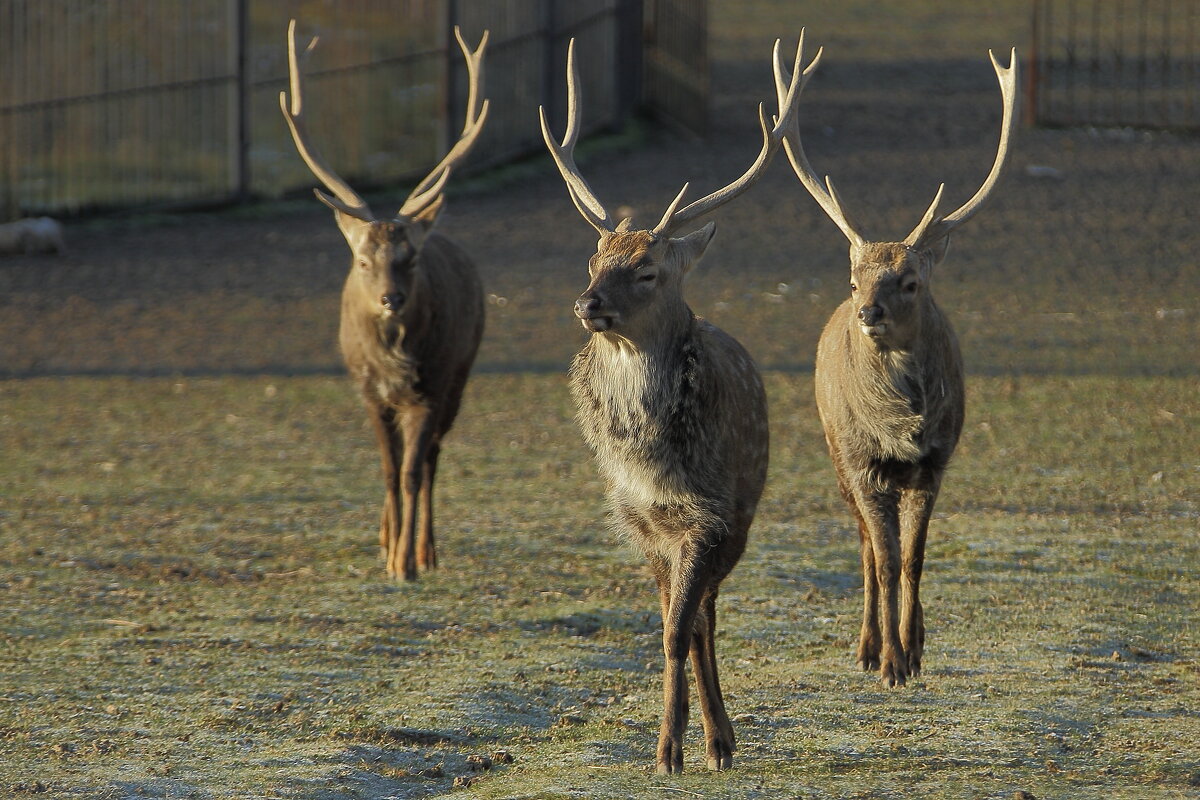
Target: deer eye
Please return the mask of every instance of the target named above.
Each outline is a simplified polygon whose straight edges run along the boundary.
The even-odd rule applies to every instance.
[[[910,294],[915,293],[918,287],[918,283],[914,280],[903,285],[902,289],[906,293]]]
[[[649,283],[655,281],[657,276],[655,273],[643,273],[638,275],[637,281],[640,283]]]
[[[857,283],[853,280],[851,280],[850,283],[850,289],[853,293],[858,291],[858,287]]]

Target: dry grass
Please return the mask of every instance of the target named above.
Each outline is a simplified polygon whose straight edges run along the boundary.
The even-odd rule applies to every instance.
[[[833,483],[812,402],[809,369],[819,328],[845,291],[845,243],[783,166],[720,215],[718,236],[687,289],[694,307],[737,335],[768,371],[774,444],[769,487],[746,557],[725,585],[718,645],[741,750],[731,773],[705,774],[695,728],[688,774],[666,782],[649,774],[659,710],[659,624],[649,571],[607,533],[599,483],[575,430],[561,372],[584,336],[569,314],[593,241],[547,162],[482,178],[452,199],[444,229],[478,256],[493,301],[480,365],[444,459],[439,500],[443,570],[412,586],[386,583],[376,557],[377,465],[361,410],[341,374],[332,342],[345,247],[325,213],[306,201],[211,215],[75,225],[65,259],[12,258],[0,269],[0,499],[0,792],[71,797],[564,797],[897,797],[1180,798],[1200,792],[1200,675],[1194,617],[1200,591],[1197,360],[1200,233],[1190,216],[1200,172],[1195,139],[1102,132],[1023,130],[1000,193],[957,237],[936,290],[962,337],[969,373],[969,421],[934,522],[925,590],[931,638],[925,677],[901,692],[886,692],[851,667],[858,612],[857,543]],[[602,199],[654,219],[685,178],[706,192],[741,171],[755,150],[753,106],[769,89],[769,43],[805,22],[828,58],[802,100],[803,129],[816,169],[833,174],[867,231],[894,237],[910,229],[940,180],[960,203],[984,176],[995,144],[998,96],[982,50],[1024,41],[1023,2],[965,11],[951,3],[796,4],[718,4],[716,129],[708,142],[681,141],[650,130],[594,148],[582,165]],[[1052,182],[1025,174],[1027,165],[1054,165],[1066,178]]]

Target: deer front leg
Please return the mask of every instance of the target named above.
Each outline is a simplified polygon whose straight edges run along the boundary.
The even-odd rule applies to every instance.
[[[696,616],[691,645],[692,662],[703,718],[706,748],[706,765],[711,770],[723,770],[731,767],[736,745],[735,735],[724,705],[717,669],[715,650],[716,604],[717,590],[715,586],[705,597]]]
[[[389,550],[388,571],[392,577],[407,580],[415,580],[417,576],[415,545],[418,502],[425,466],[426,457],[432,437],[432,415],[426,408],[412,407],[402,412],[400,422],[404,445],[398,480],[401,500],[396,518],[400,520],[397,546]]]
[[[876,576],[874,551],[870,534],[854,493],[844,476],[835,452],[835,466],[837,466],[839,488],[856,521],[860,540],[860,558],[863,581],[863,615],[856,661],[862,671],[869,672],[879,669],[881,642],[878,612],[878,582]]]
[[[930,476],[923,488],[908,490],[902,494],[900,505],[901,543],[900,606],[900,632],[901,642],[907,657],[909,673],[914,676],[920,674],[925,640],[925,628],[923,622],[923,608],[919,598],[919,591],[929,522],[939,489],[938,476]]]
[[[683,737],[688,715],[687,683],[685,671],[685,662],[689,652],[698,608],[707,588],[707,572],[699,563],[698,557],[682,558],[671,566],[669,602],[664,620],[663,636],[665,660],[663,686],[664,708],[657,749],[657,773],[662,774],[676,774],[683,772]]]
[[[369,414],[380,451],[382,472],[385,485],[385,494],[380,521],[380,554],[385,563],[390,562],[390,557],[397,544],[399,533],[399,485],[398,481],[401,455],[403,451],[403,443],[395,426],[395,415],[393,410],[385,406],[369,403]]]
[[[880,679],[885,686],[893,687],[905,684],[908,674],[907,661],[899,633],[899,611],[898,592],[900,568],[900,537],[898,513],[898,496],[892,492],[871,492],[856,496],[869,536],[874,565],[874,575],[879,594],[878,610],[881,639],[880,654]]]
[[[870,535],[861,516],[855,507],[855,513],[858,518],[858,527],[860,538],[860,557],[863,580],[863,616],[856,659],[858,665],[863,671],[870,672],[879,669],[881,641],[878,611],[879,592],[875,568],[874,551]]]
[[[437,561],[434,541],[433,506],[433,490],[441,444],[434,439],[430,444],[425,460],[420,491],[420,531],[416,546],[416,559],[418,568],[425,570],[437,568]]]

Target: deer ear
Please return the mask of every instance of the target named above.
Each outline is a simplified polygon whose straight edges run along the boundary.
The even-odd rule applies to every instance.
[[[950,236],[946,235],[924,248],[924,252],[928,254],[927,264],[930,269],[941,262],[948,251]]]
[[[681,264],[681,271],[685,273],[700,260],[713,237],[716,229],[716,222],[710,222],[698,230],[683,237],[670,239],[671,249],[679,253]]]
[[[332,202],[328,202],[323,194],[317,189],[317,196],[333,210],[336,222],[352,251],[356,251],[363,241],[371,223],[347,213]]]
[[[411,223],[408,227],[408,237],[411,244],[418,249],[422,246],[426,238],[435,226],[444,207],[444,195],[439,195],[432,203],[411,218]]]

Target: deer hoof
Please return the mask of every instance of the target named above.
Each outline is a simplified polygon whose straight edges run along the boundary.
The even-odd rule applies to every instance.
[[[683,758],[681,742],[667,739],[659,741],[656,771],[659,775],[679,774],[683,772]]]
[[[899,658],[891,658],[885,659],[883,664],[880,669],[880,673],[881,683],[888,688],[896,688],[905,685],[908,675],[907,669],[903,662],[903,657]]]
[[[706,757],[706,764],[708,769],[712,771],[720,771],[731,768],[733,763],[732,749],[727,743],[721,742],[716,742],[709,745]]]

